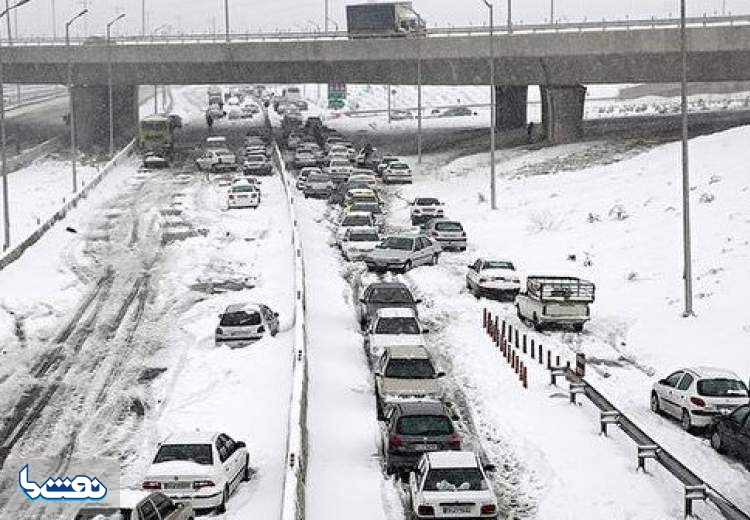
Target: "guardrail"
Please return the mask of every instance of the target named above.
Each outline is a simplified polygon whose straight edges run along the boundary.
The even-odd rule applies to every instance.
[[[259,41],[349,40],[349,34],[345,31],[318,31],[300,32],[287,31],[283,32],[230,33],[227,40],[227,34],[211,33],[140,36],[125,36],[113,37],[111,41],[113,45],[176,44],[189,43],[215,43],[220,44]],[[637,30],[679,27],[680,20],[676,18],[657,19],[653,17],[648,19],[584,21],[577,22],[511,25],[510,30],[507,25],[493,27],[493,32],[500,35],[509,33],[516,34],[622,30]],[[693,28],[742,25],[750,24],[750,14],[736,16],[713,16],[691,17],[686,20],[687,26]],[[483,26],[464,26],[427,29],[426,37],[440,37],[460,35],[488,35],[488,26]],[[65,40],[58,38],[40,37],[14,39],[14,46],[65,45]],[[69,42],[74,45],[106,45],[104,39],[73,37]],[[402,35],[386,35],[382,34],[357,35],[358,38],[403,38]]]
[[[56,223],[64,218],[71,209],[75,208],[80,200],[87,197],[91,190],[93,190],[110,171],[121,164],[130,154],[134,148],[135,144],[135,140],[133,140],[112,159],[108,162],[96,176],[67,203],[27,238],[0,257],[0,270],[2,270],[22,256],[25,251],[41,239],[47,231],[53,227]]]
[[[680,461],[668,451],[656,442],[615,406],[585,378],[585,356],[579,354],[571,367],[571,361],[563,361],[560,355],[529,337],[516,326],[491,314],[484,308],[482,319],[482,325],[496,347],[516,370],[519,375],[518,365],[523,362],[518,360],[530,356],[532,364],[536,361],[550,372],[550,382],[554,385],[559,377],[565,378],[569,383],[570,402],[575,404],[577,395],[585,395],[600,411],[600,426],[602,434],[606,435],[608,426],[617,426],[637,444],[638,469],[645,469],[645,459],[652,459],[658,462],[678,480],[684,485],[685,517],[692,515],[694,501],[710,501],[728,520],[750,520],[750,516]],[[522,381],[527,378],[524,373]]]
[[[294,347],[293,378],[288,427],[286,466],[284,479],[280,520],[303,520],[305,515],[305,488],[308,452],[307,411],[308,380],[307,357],[306,304],[306,285],[304,259],[296,210],[296,205],[293,187],[293,181],[286,170],[285,163],[277,144],[274,143],[273,158],[281,177],[287,199],[290,222],[292,223],[292,235],[291,240],[295,258],[295,286]]]

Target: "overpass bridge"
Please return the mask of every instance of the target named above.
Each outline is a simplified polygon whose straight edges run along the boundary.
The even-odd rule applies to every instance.
[[[103,39],[74,40],[69,47],[59,40],[22,40],[2,49],[4,76],[7,83],[65,83],[68,64],[72,67],[74,105],[80,126],[80,143],[93,143],[105,135],[106,121],[108,64],[111,63],[115,95],[116,126],[119,132],[130,132],[137,120],[137,86],[155,84],[310,83],[342,82],[347,83],[431,85],[489,85],[489,37],[487,27],[434,29],[423,38],[348,38],[346,33],[292,33],[231,35],[228,41],[200,35],[186,35],[151,38],[115,37],[109,46]],[[495,27],[495,85],[497,96],[497,127],[504,130],[525,125],[528,85],[541,86],[543,125],[552,143],[576,140],[581,137],[585,84],[658,83],[679,81],[681,72],[679,28],[676,20],[637,20],[544,26]],[[689,82],[709,82],[750,80],[750,17],[690,18],[687,34]]]

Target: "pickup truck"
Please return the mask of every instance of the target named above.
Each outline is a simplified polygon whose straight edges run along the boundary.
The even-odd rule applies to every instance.
[[[537,331],[549,326],[569,327],[577,332],[581,332],[585,323],[590,319],[590,304],[594,301],[595,287],[592,282],[573,277],[549,276],[540,276],[536,275],[528,277],[525,291],[519,293],[515,300],[518,318],[525,322],[530,322]]]
[[[235,154],[225,149],[216,149],[212,148],[206,150],[201,156],[196,159],[197,167],[201,170],[214,172],[220,171],[237,170],[237,162]]]

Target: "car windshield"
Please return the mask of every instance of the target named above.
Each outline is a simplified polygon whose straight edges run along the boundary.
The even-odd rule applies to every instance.
[[[424,436],[430,436],[451,435],[454,431],[453,425],[448,417],[441,415],[417,415],[413,416],[405,416],[400,418],[397,423],[396,429],[398,433],[403,435]]]
[[[342,223],[342,226],[346,227],[363,226],[369,226],[372,224],[371,219],[367,216],[354,216],[350,215],[345,218]]]
[[[361,233],[351,233],[349,236],[349,240],[353,242],[377,242],[379,239],[377,233],[371,232]]]
[[[457,222],[439,222],[435,224],[435,229],[439,231],[458,232],[463,231],[462,225]]]
[[[422,206],[426,206],[439,205],[440,203],[438,199],[434,198],[419,198],[415,200],[416,205]]]
[[[412,317],[391,317],[387,318],[379,318],[375,331],[376,334],[419,334],[420,330],[416,318]]]
[[[482,474],[478,468],[442,468],[438,469],[431,469],[426,478],[424,486],[424,491],[475,491],[487,489],[487,483]]]
[[[251,192],[256,190],[255,186],[249,185],[241,185],[237,186],[233,186],[232,188],[232,192]]]
[[[394,163],[392,164],[391,164],[390,168],[395,170],[400,169],[408,169],[408,165],[407,165],[403,163]]]
[[[733,397],[748,398],[748,390],[743,382],[735,379],[717,378],[715,379],[706,379],[698,381],[697,386],[698,394],[707,397]]]
[[[221,326],[244,326],[261,325],[261,315],[256,311],[241,311],[237,312],[226,313],[222,315],[220,323]]]
[[[131,510],[123,508],[109,507],[87,507],[80,510],[75,516],[75,520],[131,520]]]
[[[309,174],[308,179],[309,182],[313,183],[315,182],[320,183],[324,183],[328,182],[329,178],[325,175],[315,174]]]
[[[374,288],[371,293],[369,300],[375,303],[409,303],[407,304],[415,303],[409,290],[403,287],[382,287],[380,288]]]
[[[488,261],[483,264],[483,269],[496,269],[515,270],[514,266],[511,262],[499,261]]]
[[[250,155],[247,157],[247,161],[252,162],[265,162],[265,157],[261,155]]]
[[[382,248],[409,251],[413,250],[413,239],[409,238],[397,237],[388,237],[382,244]]]
[[[211,444],[167,444],[160,447],[154,459],[153,463],[160,463],[174,461],[191,461],[201,465],[209,465],[213,464]]]
[[[382,213],[382,209],[379,204],[375,203],[357,203],[352,206],[352,210],[355,211],[370,212],[368,213],[378,214]]]
[[[392,378],[415,379],[432,379],[435,375],[434,369],[431,363],[428,359],[390,359],[385,371],[385,377]]]

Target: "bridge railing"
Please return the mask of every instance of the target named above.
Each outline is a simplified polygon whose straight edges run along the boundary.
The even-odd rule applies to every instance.
[[[248,42],[325,41],[348,40],[350,35],[345,31],[314,32],[291,32],[230,33],[228,41],[226,34],[188,34],[140,36],[120,36],[112,38],[112,43],[118,45],[184,44],[191,43],[214,43],[219,44]],[[544,24],[520,24],[511,26],[512,34],[522,34],[626,30],[642,30],[679,27],[680,20],[673,18],[662,19],[651,18],[647,19],[603,20]],[[691,28],[750,25],[750,14],[736,16],[713,16],[691,17],[686,20],[687,26]],[[482,26],[461,26],[429,29],[426,36],[431,37],[464,36],[488,35],[488,26]],[[15,39],[14,46],[65,46],[65,40],[58,38],[40,36]],[[74,45],[105,45],[104,39],[97,39],[74,37],[69,41]],[[510,33],[508,26],[494,26],[493,31],[499,35]],[[389,36],[381,34],[373,34],[372,38],[388,38]],[[395,34],[392,38],[403,38]]]

